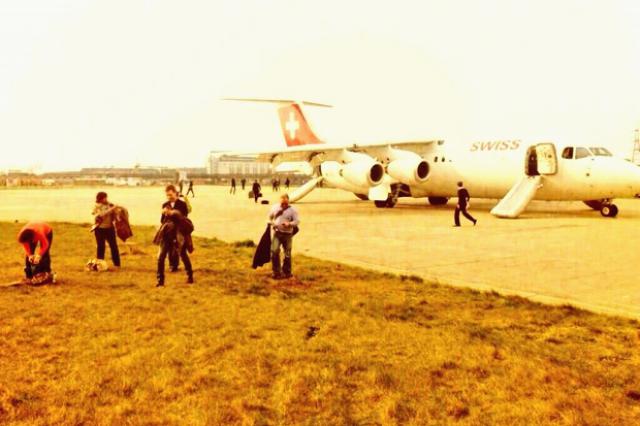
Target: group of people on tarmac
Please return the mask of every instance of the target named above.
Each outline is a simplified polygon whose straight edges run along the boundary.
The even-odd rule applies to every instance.
[[[156,287],[163,287],[165,283],[165,264],[168,256],[171,273],[178,271],[180,259],[185,269],[188,284],[194,284],[194,273],[189,255],[194,249],[191,237],[194,227],[188,216],[191,211],[191,207],[187,197],[183,196],[174,185],[167,185],[165,189],[166,202],[161,206],[160,227],[153,241],[160,246],[157,262],[156,277]],[[253,264],[254,268],[271,260],[274,279],[290,278],[292,274],[292,249],[293,237],[297,234],[300,221],[297,210],[291,204],[287,193],[280,195],[279,203],[273,204],[268,216],[269,224],[256,250]],[[41,222],[29,222],[18,232],[18,242],[23,246],[25,254],[25,272],[26,280],[33,284],[43,284],[54,281],[51,266],[51,248],[53,241],[53,229],[49,224]],[[121,267],[121,262],[115,226],[119,214],[127,210],[109,202],[107,192],[98,192],[93,212],[95,223],[92,229],[95,235],[98,260],[104,261],[107,243],[110,249],[113,263],[116,268]],[[476,226],[477,220],[466,211],[470,205],[470,194],[461,181],[457,183],[458,202],[454,214],[455,227],[460,227],[460,213]],[[260,193],[260,184],[255,180],[252,188],[256,203]],[[280,258],[281,249],[285,254],[282,264]],[[264,261],[255,260],[261,257]]]
[[[261,190],[261,186],[257,179],[252,184],[252,195],[256,203],[261,195],[260,190]],[[230,179],[230,184],[229,193],[233,195],[236,193],[237,187],[237,182],[234,176]],[[272,179],[272,191],[277,192],[280,190],[280,179]],[[242,192],[243,190],[244,192],[247,180],[243,178],[240,180]],[[288,177],[287,177],[284,184],[286,189],[289,190],[291,181]]]
[[[272,190],[275,192],[279,192],[281,184],[280,179],[273,179],[272,182]],[[287,177],[284,184],[286,189],[288,190],[290,186],[290,179]]]
[[[193,250],[191,235],[194,226],[188,216],[191,210],[188,198],[180,194],[175,185],[169,185],[164,189],[167,201],[162,204],[159,229],[153,241],[160,246],[156,275],[158,288],[165,285],[165,263],[168,256],[171,272],[178,271],[180,259],[184,265],[188,284],[194,284],[193,270],[189,255]],[[89,264],[104,264],[106,245],[109,245],[114,268],[121,268],[121,260],[117,237],[125,241],[132,235],[128,221],[128,213],[124,207],[110,203],[106,192],[97,192],[95,205],[93,210],[94,224],[91,228],[96,240],[96,259]],[[25,254],[25,284],[45,284],[53,282],[55,278],[51,266],[51,250],[53,239],[53,228],[49,224],[42,222],[29,222],[18,232],[18,242],[23,246]],[[190,188],[192,193],[192,182]],[[102,270],[97,268],[92,270]]]

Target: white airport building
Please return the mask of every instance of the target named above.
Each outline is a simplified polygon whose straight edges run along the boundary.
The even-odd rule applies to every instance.
[[[207,174],[217,176],[265,176],[271,174],[270,163],[256,161],[255,158],[247,156],[230,156],[221,152],[211,151],[207,164]]]

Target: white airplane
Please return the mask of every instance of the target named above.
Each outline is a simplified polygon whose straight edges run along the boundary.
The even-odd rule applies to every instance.
[[[313,131],[303,113],[302,105],[332,107],[324,104],[286,100],[228,98],[227,100],[274,103],[278,105],[278,114],[287,148],[253,153],[261,161],[269,162],[275,168],[284,163],[307,162],[314,170],[312,179],[290,194],[292,202],[298,201],[321,184],[351,192],[363,200],[373,200],[376,208],[394,207],[400,197],[427,198],[431,205],[444,205],[451,198],[457,196],[457,182],[463,181],[473,198],[487,198],[500,200],[490,213],[500,218],[517,218],[532,200],[563,201],[582,201],[606,217],[616,217],[619,208],[611,202],[615,198],[632,198],[640,196],[640,167],[620,158],[614,157],[606,148],[569,145],[559,147],[553,142],[526,143],[520,140],[474,141],[467,146],[465,151],[448,151],[442,140],[333,145],[321,141]]]

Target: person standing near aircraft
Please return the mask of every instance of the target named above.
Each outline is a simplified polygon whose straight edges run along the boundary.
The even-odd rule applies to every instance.
[[[236,192],[236,181],[234,177],[232,177],[231,181],[230,194],[235,194]]]
[[[285,189],[288,190],[289,190],[290,186],[290,180],[288,176],[285,181]]]
[[[38,279],[38,284],[44,284],[52,281],[50,252],[53,236],[53,230],[51,226],[43,222],[29,222],[22,228],[18,234],[18,242],[23,245],[25,253],[25,273],[26,279],[30,282]],[[38,253],[36,253],[36,249],[39,245]]]
[[[191,192],[192,198],[195,198],[195,195],[193,187],[193,180],[190,180],[189,183],[188,189],[186,195],[187,197]]]
[[[106,192],[99,192],[96,196],[96,203],[92,213],[94,217],[95,223],[93,229],[95,236],[97,247],[97,259],[101,260],[105,260],[105,251],[106,247],[105,242],[109,244],[112,259],[114,266],[118,268],[121,266],[119,250],[116,238],[116,233],[114,225],[115,217],[115,210],[118,207],[108,202],[108,196]]]
[[[470,215],[467,210],[469,206],[470,197],[469,193],[461,181],[457,183],[458,189],[457,193],[458,197],[458,203],[456,207],[454,215],[455,227],[460,227],[460,212],[470,221],[474,223],[474,227],[478,221]]]
[[[254,199],[254,202],[257,203],[258,199],[260,196],[261,186],[256,179],[254,182],[252,186],[252,191]]]
[[[246,183],[246,179],[243,177],[241,180],[241,186],[243,192],[245,189]]]
[[[273,238],[271,248],[271,254],[273,275],[273,279],[290,278],[292,275],[292,263],[291,256],[293,236],[297,233],[299,222],[299,217],[297,212],[289,203],[289,198],[288,194],[283,194],[280,198],[280,203],[276,204],[272,207],[269,215],[269,219],[275,232]],[[282,265],[280,263],[280,252],[281,246],[284,252],[284,261]]]

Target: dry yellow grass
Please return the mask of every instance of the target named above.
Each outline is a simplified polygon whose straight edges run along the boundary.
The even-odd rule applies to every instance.
[[[124,256],[122,271],[93,274],[82,271],[85,260],[93,256],[94,244],[86,226],[55,224],[53,263],[61,285],[35,288],[23,287],[0,288],[0,423],[7,424],[43,425],[54,424],[447,424],[638,424],[640,420],[640,325],[634,320],[598,315],[568,307],[551,307],[512,297],[433,285],[412,277],[395,277],[299,256],[294,265],[299,282],[273,282],[265,270],[253,271],[249,267],[253,249],[198,238],[194,260],[197,284],[188,288],[182,274],[168,275],[167,288],[154,288],[154,253],[151,228],[136,228],[139,252]],[[21,276],[22,258],[14,238],[19,224],[0,224],[0,259],[3,283]]]

